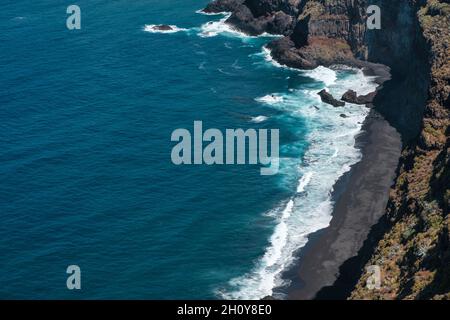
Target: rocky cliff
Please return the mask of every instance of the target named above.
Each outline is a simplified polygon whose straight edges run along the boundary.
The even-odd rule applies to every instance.
[[[449,237],[450,217],[450,173],[449,153],[450,141],[449,137],[450,111],[450,2],[433,0],[419,5],[411,4],[410,8],[415,17],[427,48],[424,53],[427,61],[429,80],[428,92],[419,133],[404,150],[400,163],[396,182],[392,189],[386,215],[385,231],[380,237],[367,264],[381,267],[381,287],[378,291],[366,289],[367,272],[363,274],[351,295],[351,299],[450,299],[450,241]],[[416,74],[416,82],[423,78],[423,74]],[[414,63],[413,59],[406,59],[406,55],[403,59],[409,63]],[[415,70],[422,72],[420,66],[415,66]]]
[[[450,184],[449,143],[450,129],[450,0],[216,0],[204,10],[211,12],[231,11],[230,23],[240,30],[256,35],[265,32],[285,35],[268,45],[274,58],[281,63],[295,68],[310,69],[321,65],[328,66],[339,64],[376,69],[375,63],[384,64],[391,68],[392,79],[384,83],[373,101],[375,107],[402,135],[405,147],[398,168],[398,176],[392,189],[385,216],[373,230],[366,242],[364,250],[356,259],[361,271],[353,281],[353,292],[349,293],[351,299],[383,299],[450,298],[450,243],[449,232]],[[375,265],[380,267],[382,278],[380,290],[368,290],[365,284],[370,274],[364,273],[365,266]],[[381,7],[381,30],[368,30],[366,8],[372,4]]]
[[[265,32],[276,34],[289,35],[296,23],[295,19],[298,14],[298,9],[300,0],[216,0],[209,4],[204,11],[209,13],[226,12],[232,12],[231,17],[227,20],[230,24],[244,32],[251,35],[259,35]]]

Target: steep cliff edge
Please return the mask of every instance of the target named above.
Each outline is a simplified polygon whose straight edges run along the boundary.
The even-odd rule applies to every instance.
[[[423,35],[429,47],[428,57],[431,67],[431,78],[426,105],[419,136],[406,147],[401,158],[398,177],[391,193],[386,215],[388,228],[376,246],[373,254],[367,264],[381,267],[381,289],[369,290],[366,285],[369,273],[363,274],[351,296],[352,299],[450,299],[450,242],[449,235],[450,219],[449,215],[450,205],[450,151],[449,127],[450,121],[450,5],[448,1],[430,1],[416,13],[423,31]]]
[[[300,13],[297,18],[297,22],[292,33],[288,36],[273,42],[269,45],[273,56],[281,63],[292,67],[304,69],[312,69],[320,65],[329,66],[335,64],[342,64],[359,66],[360,62],[355,58],[364,58],[364,36],[366,28],[365,19],[366,18],[364,0],[305,0],[300,3]]]

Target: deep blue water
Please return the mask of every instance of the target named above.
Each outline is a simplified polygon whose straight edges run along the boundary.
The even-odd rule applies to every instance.
[[[301,172],[298,168],[309,145],[305,120],[291,113],[254,100],[274,92],[289,92],[289,88],[319,88],[321,84],[294,71],[272,67],[259,52],[268,38],[253,39],[220,35],[213,37],[198,36],[204,23],[222,18],[195,14],[208,0],[77,1],[82,13],[82,30],[68,31],[65,26],[67,1],[7,1],[0,3],[0,251],[0,298],[138,298],[218,298],[219,292],[232,290],[229,281],[251,272],[265,252],[278,221],[266,212],[285,203],[295,192]],[[281,128],[282,158],[289,159],[278,176],[260,176],[259,166],[174,166],[170,160],[172,131],[178,128],[192,129],[194,120],[201,120],[206,128]],[[69,291],[66,287],[66,267],[72,264],[79,265],[82,271],[82,291]],[[190,30],[171,34],[156,34],[143,31],[145,24],[173,24]],[[268,121],[256,123],[250,119],[262,114]]]

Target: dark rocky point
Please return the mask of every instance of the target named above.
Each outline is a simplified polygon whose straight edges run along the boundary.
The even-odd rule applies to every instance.
[[[208,13],[216,13],[229,12],[233,12],[240,5],[245,1],[243,0],[215,0],[207,5],[207,6],[203,11],[203,12]]]
[[[278,0],[215,0],[206,7],[203,12],[208,13],[231,12],[232,14],[226,22],[232,25],[237,29],[250,35],[255,36],[260,35],[265,32],[273,34],[285,35],[289,35],[295,26],[295,17],[298,12],[298,8],[299,0],[282,1]]]
[[[376,92],[368,93],[370,94],[358,96],[356,92],[352,90],[348,90],[342,97],[341,100],[350,103],[355,104],[366,105],[372,103],[376,95]]]
[[[329,93],[324,89],[317,94],[321,97],[322,102],[332,105],[335,107],[340,107],[345,106],[345,102],[340,101],[336,99]]]
[[[174,29],[171,26],[167,25],[157,25],[152,27],[153,30],[166,31],[170,31]]]

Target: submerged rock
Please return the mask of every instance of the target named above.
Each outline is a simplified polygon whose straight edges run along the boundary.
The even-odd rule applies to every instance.
[[[153,31],[154,30],[163,31],[171,31],[175,29],[169,25],[154,25],[156,26],[152,26]]]
[[[329,93],[324,89],[317,94],[321,97],[322,102],[332,105],[335,107],[340,107],[345,106],[345,102],[340,101],[336,99]]]

